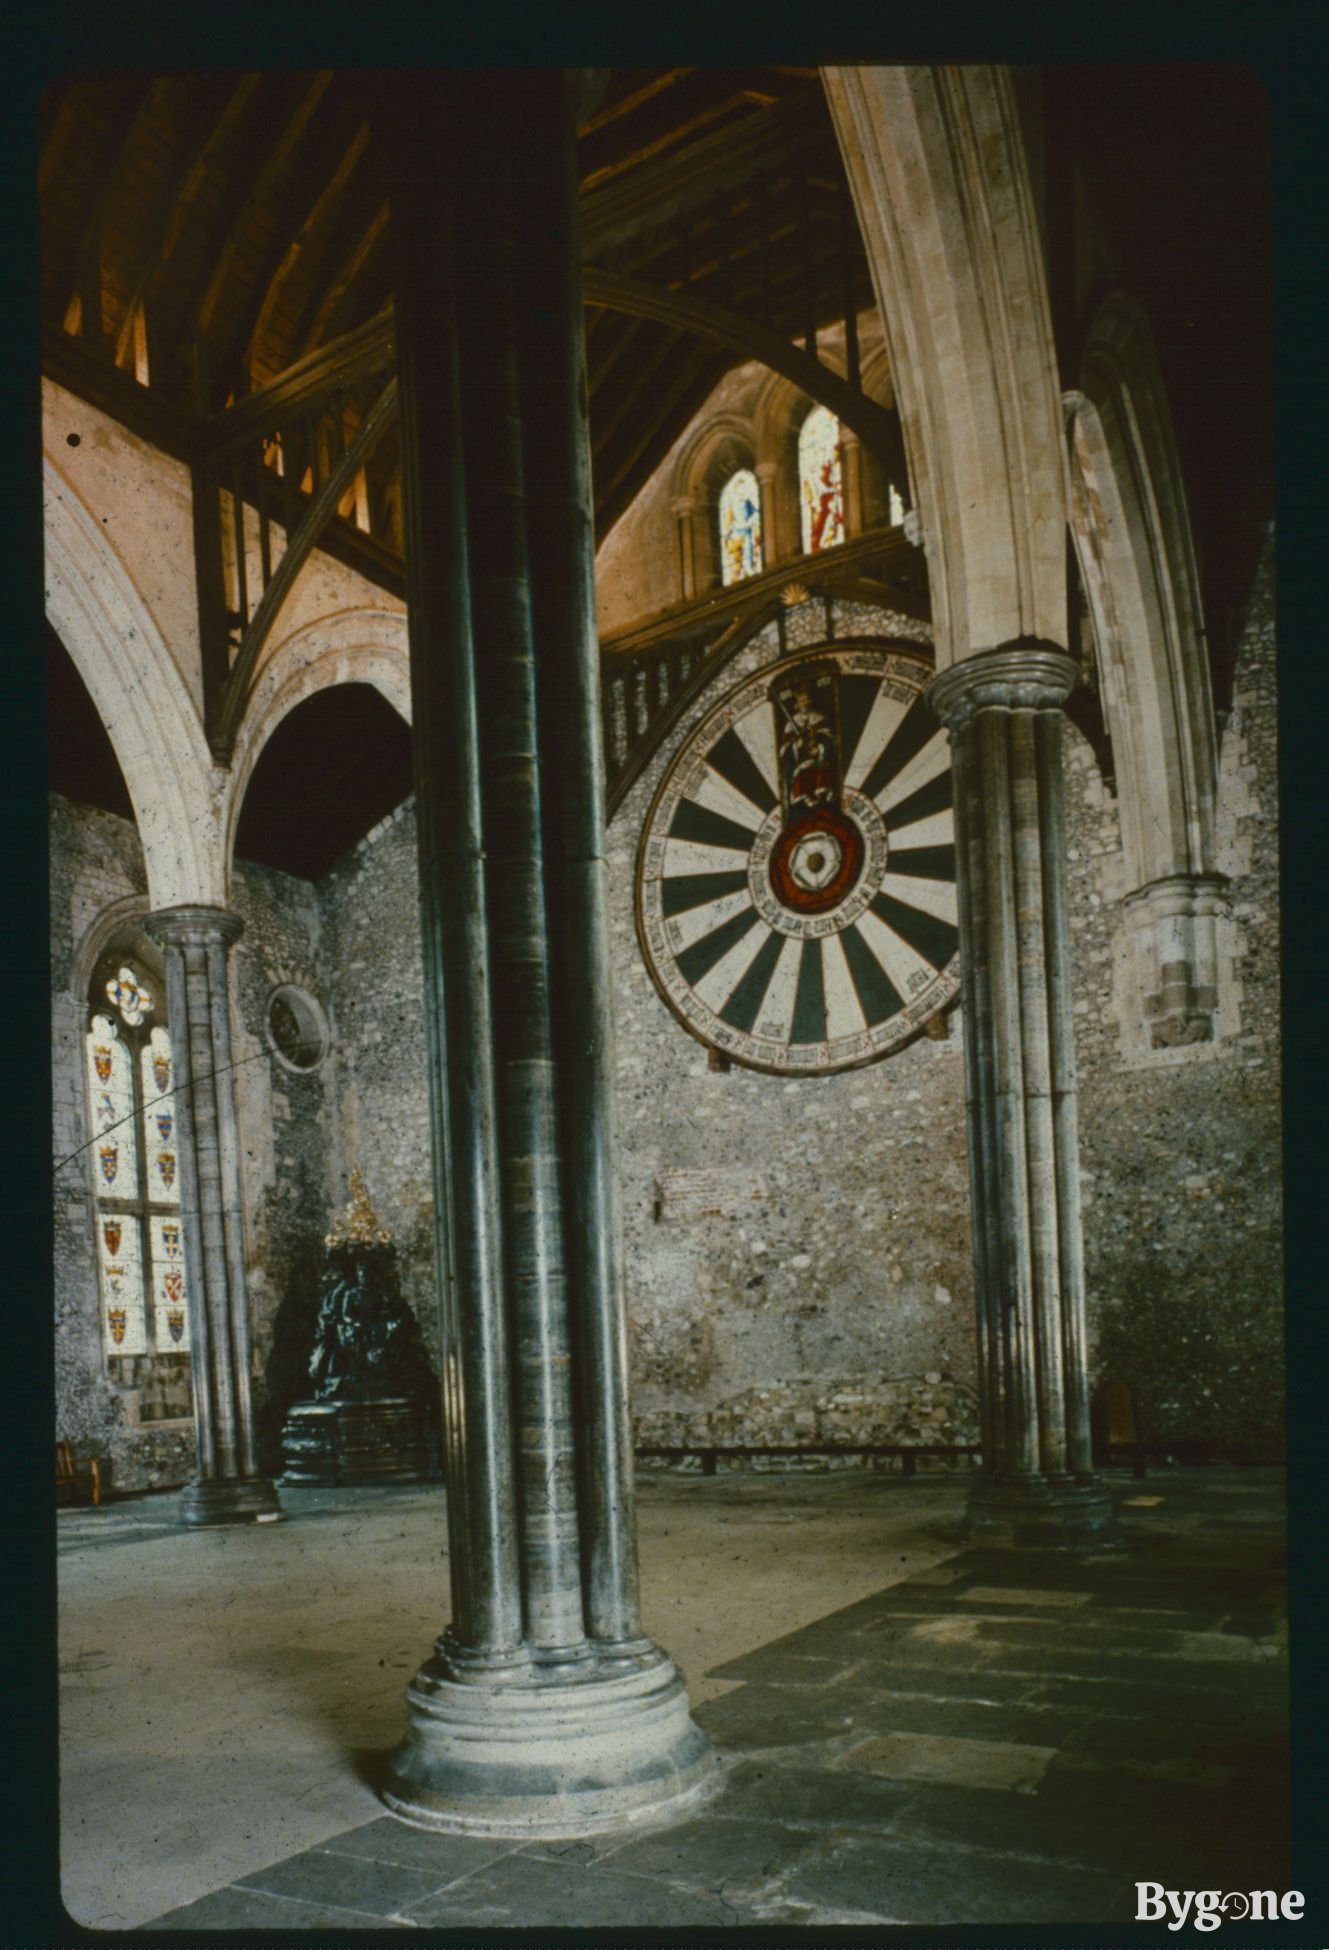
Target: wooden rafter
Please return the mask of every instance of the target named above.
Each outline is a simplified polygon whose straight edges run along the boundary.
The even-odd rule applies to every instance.
[[[809,131],[805,103],[791,100],[696,139],[681,152],[661,155],[640,167],[631,178],[592,185],[582,181],[580,225],[585,255],[596,257],[639,236],[644,224],[660,227],[673,222],[681,212],[705,206],[717,191],[750,181],[771,169],[789,171],[792,158],[823,152],[834,156],[834,135],[828,120]]]
[[[319,70],[309,79],[277,136],[229,216],[224,237],[216,253],[213,268],[195,315],[196,328],[200,338],[206,339],[226,285],[232,273],[247,217],[267,203],[333,80],[332,71]]]
[[[587,266],[583,271],[583,294],[588,301],[646,318],[718,344],[745,359],[754,359],[789,379],[815,401],[830,408],[877,456],[894,457],[899,442],[894,416],[855,389],[822,362],[744,316],[690,294],[677,293],[665,287]]]
[[[103,334],[99,260],[102,229],[110,200],[121,180],[136,135],[145,125],[166,84],[162,77],[147,76],[130,90],[120,115],[116,116],[103,147],[104,160],[98,172],[98,187],[88,211],[72,261],[62,280],[61,304],[74,293],[81,297],[81,335],[98,342]]]
[[[680,79],[694,72],[691,68],[679,67],[665,70],[637,88],[606,107],[597,111],[581,123],[577,131],[578,138],[584,138],[639,108],[645,103],[676,83]]]
[[[702,633],[713,623],[728,623],[763,603],[795,579],[817,593],[824,588],[840,593],[850,586],[862,585],[872,565],[897,566],[900,581],[872,579],[873,600],[918,620],[928,620],[931,613],[925,598],[907,590],[906,578],[917,573],[920,555],[898,529],[878,528],[812,555],[789,560],[736,584],[714,590],[604,638],[600,647],[605,668],[612,668],[650,646],[678,637]]]
[[[622,423],[634,413],[640,416],[643,398],[651,398],[651,390],[660,371],[672,362],[682,363],[682,350],[676,335],[658,332],[654,334],[656,341],[639,363],[634,362],[631,382],[624,387],[612,408],[602,410],[598,424],[593,424],[596,452],[607,451]],[[693,349],[685,343],[686,351]]]
[[[150,302],[160,271],[182,230],[186,214],[197,200],[198,188],[220,142],[226,141],[251,100],[260,78],[256,73],[239,76],[218,113],[212,117],[198,116],[180,154],[173,159],[171,170],[163,174],[154,214],[142,243],[137,275],[127,302],[116,347],[117,361],[125,357],[134,320],[141,307]]]
[[[369,223],[361,230],[331,279],[307,330],[302,327],[301,342],[305,353],[312,352],[323,343],[325,335],[339,308],[385,231],[389,220],[389,204],[385,200],[378,207]]]
[[[347,447],[307,505],[298,523],[287,537],[286,548],[246,626],[228,676],[217,697],[214,722],[209,727],[210,744],[219,763],[229,764],[251,691],[261,649],[296,578],[370,453],[396,417],[397,385],[395,374],[386,384]]]
[[[205,182],[217,166],[217,159],[234,137],[260,86],[262,75],[257,70],[238,76],[218,114],[210,121],[200,120],[190,152],[178,162],[178,186],[172,195],[169,181],[155,228],[144,249],[139,277],[126,312],[131,319],[140,304],[152,302],[153,294],[162,289],[167,268],[183,236],[189,219],[197,207]]]
[[[362,121],[329,178],[317,195],[269,278],[259,280],[257,285],[258,301],[252,323],[241,333],[243,348],[238,363],[241,374],[251,373],[255,352],[280,299],[284,285],[342,197],[369,142],[369,125]]]
[[[621,457],[613,473],[606,478],[603,469],[596,485],[596,538],[604,537],[669,450],[680,429],[702,405],[723,373],[725,362],[722,355],[707,354],[704,348],[696,345],[662,403],[669,417],[662,417],[657,408],[636,439],[630,453]]]
[[[668,150],[674,149],[699,130],[731,114],[735,108],[743,108],[744,102],[741,94],[730,94],[720,101],[709,104],[683,122],[672,126],[626,155],[589,172],[582,180],[583,192],[594,190]]]

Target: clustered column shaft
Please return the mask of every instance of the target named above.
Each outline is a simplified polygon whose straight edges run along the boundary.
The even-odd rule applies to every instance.
[[[606,1827],[698,1785],[709,1765],[675,1667],[640,1631],[621,1254],[616,1204],[593,530],[572,133],[566,76],[531,71],[419,77],[384,131],[392,174],[417,806],[444,1340],[453,1620],[409,1692],[408,1731],[384,1796],[397,1812],[424,1825],[501,1831]],[[524,130],[520,179],[508,135],[515,117]]]
[[[163,947],[173,1047],[182,1229],[190,1310],[191,1356],[199,1472],[182,1496],[181,1521],[192,1526],[246,1519],[279,1508],[271,1481],[257,1474],[250,1381],[250,1333],[229,1012],[228,952],[244,926],[238,917],[222,909],[185,905],[148,915],[146,926]]]
[[[1060,709],[1076,680],[1076,665],[1062,650],[1036,644],[1015,644],[968,659],[937,677],[929,695],[952,738],[961,952],[965,985],[966,1106],[978,1314],[984,1474],[968,1510],[970,1531],[1022,1541],[1058,1541],[1100,1532],[1110,1521],[1110,1502],[1093,1472],[1088,1405],[1083,1254],[1079,1199],[1078,1123],[1065,873]]]

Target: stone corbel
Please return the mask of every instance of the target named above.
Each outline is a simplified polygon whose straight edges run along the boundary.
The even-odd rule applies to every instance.
[[[1165,876],[1126,896],[1123,905],[1136,939],[1142,977],[1144,1033],[1149,1049],[1165,1049],[1214,1041],[1218,999],[1216,921],[1226,913],[1227,880],[1216,872]]]

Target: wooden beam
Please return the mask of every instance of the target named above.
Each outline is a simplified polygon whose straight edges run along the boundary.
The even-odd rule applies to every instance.
[[[81,336],[96,346],[103,338],[102,297],[99,267],[101,233],[109,202],[120,184],[134,138],[146,125],[166,83],[162,76],[139,77],[108,131],[96,188],[70,269],[63,276],[57,304],[62,312],[71,294],[77,292],[82,298]]]
[[[127,305],[116,352],[117,359],[124,357],[134,316],[148,298],[150,286],[179,237],[187,214],[197,201],[200,184],[213,163],[218,145],[230,136],[251,99],[261,77],[257,72],[241,76],[230,90],[219,113],[209,117],[200,114],[188,140],[163,179],[154,219],[143,242],[138,273]]]
[[[343,195],[347,185],[368,145],[370,132],[367,122],[361,122],[330,176],[320,189],[299,227],[270,275],[261,275],[256,288],[258,300],[252,324],[237,335],[244,345],[237,363],[240,372],[247,376],[251,371],[254,354],[279,300],[285,283]]]
[[[599,317],[615,316],[619,326],[617,337],[606,353],[598,359],[593,373],[589,373],[592,409],[599,401],[601,412],[605,411],[606,389],[607,383],[616,367],[628,353],[640,351],[644,337],[648,342],[653,335],[649,329],[648,321],[638,320],[624,321],[622,315],[600,312]]]
[[[177,459],[191,461],[199,450],[203,432],[203,421],[156,390],[139,385],[128,373],[89,351],[79,340],[55,326],[43,327],[41,365],[43,373],[62,388],[100,410],[161,451]]]
[[[387,383],[355,435],[308,504],[296,528],[286,539],[286,548],[249,621],[218,703],[215,723],[209,727],[209,742],[218,763],[229,764],[253,683],[259,653],[289,591],[362,464],[397,415],[397,383],[395,374]]]
[[[207,421],[206,442],[210,453],[222,453],[272,431],[285,419],[308,412],[325,395],[346,385],[348,381],[392,361],[393,321],[391,310],[385,310],[361,327],[303,357],[274,380]]]
[[[649,319],[726,347],[737,359],[758,361],[789,379],[818,404],[825,405],[878,456],[885,458],[897,453],[899,437],[894,416],[855,389],[823,363],[752,320],[691,294],[677,293],[661,286],[586,266],[583,271],[583,294],[587,301]]]
[[[38,188],[39,196],[44,194],[50,182],[61,166],[67,146],[81,119],[79,105],[74,89],[77,84],[65,83],[65,90],[40,140],[38,175]],[[52,89],[58,88],[60,84],[51,83]]]
[[[677,339],[668,334],[656,334],[656,343],[640,361],[634,361],[631,376],[612,407],[602,405],[599,423],[593,423],[594,453],[607,451],[620,425],[635,412],[640,412],[644,396],[649,397],[653,383],[661,368],[681,355]],[[661,415],[661,400],[653,399],[647,417],[653,424]],[[629,327],[625,337],[635,328]]]
[[[814,592],[873,588],[865,599],[925,621],[931,618],[925,596],[868,575],[871,565],[898,562],[902,575],[916,571],[919,553],[904,538],[900,529],[879,528],[816,554],[792,558],[739,583],[710,591],[689,603],[676,605],[646,621],[637,623],[601,639],[601,651],[607,670],[656,643],[706,633],[711,627],[741,617],[749,608],[761,606],[791,582],[801,582]]]
[[[793,152],[839,157],[828,113],[814,114],[808,101],[796,98],[691,142],[682,153],[662,156],[640,166],[629,180],[582,187],[580,224],[584,255],[595,258],[636,236],[645,225],[665,226],[683,213],[708,202],[717,190],[746,182],[767,170],[788,167]]]
[[[579,140],[633,111],[672,85],[681,78],[694,72],[693,68],[679,67],[665,70],[654,78],[608,106],[597,111],[580,124],[576,133]]]
[[[239,200],[229,211],[225,235],[216,254],[211,274],[195,314],[195,328],[200,339],[206,341],[222,295],[232,275],[242,230],[250,214],[268,203],[274,184],[287,166],[333,80],[331,70],[319,70],[308,80],[275,140],[257,150],[263,160]]]
[[[675,149],[698,130],[730,114],[736,106],[742,107],[742,96],[732,94],[698,111],[686,120],[672,126],[619,159],[591,171],[582,179],[583,190],[589,192],[670,149]]]
[[[607,484],[596,484],[596,527],[597,543],[609,531],[669,451],[677,437],[708,397],[722,374],[724,362],[696,347],[699,356],[685,362],[678,384],[667,395],[664,414],[658,408],[626,461],[620,462]]]
[[[320,301],[311,325],[303,334],[304,353],[308,354],[320,346],[337,310],[387,227],[390,213],[390,204],[386,200],[381,203],[367,226],[362,230],[339,266]]]
[[[264,78],[259,71],[239,75],[219,112],[210,123],[201,120],[196,144],[190,156],[181,159],[179,188],[173,192],[169,184],[155,232],[144,251],[142,266],[129,309],[130,316],[139,304],[158,298],[164,340],[168,345],[181,322],[180,317],[163,316],[160,308],[165,302],[166,271],[209,179],[217,171],[220,152],[232,141]],[[160,387],[160,372],[155,372],[154,387]],[[150,358],[156,349],[150,342]],[[183,308],[177,301],[176,314]],[[155,368],[163,362],[155,358]]]

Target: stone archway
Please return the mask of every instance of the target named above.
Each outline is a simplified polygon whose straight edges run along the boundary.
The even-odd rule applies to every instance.
[[[406,614],[376,607],[340,610],[302,625],[282,641],[269,656],[257,682],[238,736],[226,789],[223,819],[225,858],[229,866],[246,791],[260,755],[278,725],[300,704],[319,691],[347,683],[370,683],[410,724],[411,711]]]
[[[1214,871],[1217,741],[1198,576],[1187,506],[1163,383],[1147,318],[1135,300],[1118,291],[1107,298],[1091,324],[1082,360],[1082,391],[1066,396],[1071,491],[1071,528],[1094,629],[1106,721],[1114,746],[1127,885],[1126,906],[1135,945],[1134,995],[1126,1030],[1128,1043],[1155,1048],[1210,1041],[1219,1000],[1215,924],[1222,910],[1223,883]]]
[[[940,667],[1020,638],[1065,643],[1065,487],[1060,402],[1039,232],[1011,80],[1004,67],[828,67],[822,71],[876,287],[913,484],[928,549]]]
[[[113,746],[133,806],[154,908],[187,903],[224,906],[226,890],[225,856],[220,841],[224,775],[213,764],[200,721],[181,674],[148,607],[103,530],[48,455],[44,465],[46,540],[46,613],[83,679]]]

